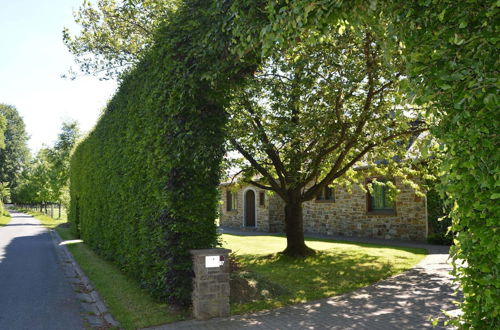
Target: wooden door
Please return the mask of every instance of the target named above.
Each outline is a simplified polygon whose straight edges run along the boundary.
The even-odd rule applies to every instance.
[[[256,223],[255,204],[255,194],[253,190],[248,190],[245,194],[245,226],[248,227],[255,227]]]

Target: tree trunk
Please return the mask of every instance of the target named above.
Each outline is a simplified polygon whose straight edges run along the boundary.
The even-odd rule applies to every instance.
[[[314,254],[314,250],[306,246],[304,238],[303,223],[302,202],[290,202],[286,203],[285,210],[285,230],[287,238],[287,247],[282,253],[289,256],[294,257],[302,257]]]

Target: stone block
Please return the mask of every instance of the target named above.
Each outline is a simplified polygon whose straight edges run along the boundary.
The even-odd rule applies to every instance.
[[[208,319],[214,317],[229,316],[229,264],[228,260],[230,250],[222,249],[207,249],[205,250],[190,250],[193,257],[193,268],[195,275],[193,278],[193,293],[192,291],[193,314],[196,319]],[[224,261],[219,267],[214,267],[206,268],[205,256],[222,256]]]

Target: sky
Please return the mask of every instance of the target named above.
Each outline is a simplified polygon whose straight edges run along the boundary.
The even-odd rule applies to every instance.
[[[0,0],[0,102],[15,106],[25,122],[27,131],[30,138],[28,145],[34,153],[44,144],[50,146],[54,143],[64,120],[77,120],[83,132],[92,129],[100,113],[114,93],[117,85],[115,81],[99,81],[96,77],[82,76],[74,80],[64,79],[60,76],[67,73],[72,66],[76,72],[78,67],[62,42],[62,29],[67,26],[73,33],[79,30],[73,19],[73,11],[78,9],[83,0]]]

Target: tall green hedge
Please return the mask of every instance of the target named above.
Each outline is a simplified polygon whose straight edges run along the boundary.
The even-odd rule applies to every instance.
[[[78,149],[72,161],[72,196],[71,219],[83,238],[104,255],[114,260],[159,296],[186,303],[190,286],[188,248],[215,245],[216,237],[212,221],[215,215],[216,190],[223,143],[224,107],[230,86],[249,73],[261,57],[275,48],[301,41],[301,32],[311,29],[319,31],[326,25],[343,24],[346,20],[356,24],[375,24],[383,14],[391,17],[393,31],[407,47],[408,72],[419,86],[414,90],[420,101],[434,105],[431,115],[442,118],[442,124],[435,132],[448,147],[448,157],[443,168],[447,193],[453,202],[453,229],[457,234],[453,251],[455,275],[459,278],[465,297],[459,308],[463,309],[462,326],[468,328],[498,328],[500,321],[500,285],[499,208],[498,97],[498,1],[419,0],[410,2],[357,0],[312,2],[307,0],[287,1],[248,0],[230,1],[186,0],[176,15],[158,34],[157,43],[137,68],[128,75],[94,131]]]
[[[191,262],[189,249],[214,247],[217,242],[215,223],[218,197],[217,188],[219,182],[224,138],[223,129],[227,118],[223,110],[228,88],[240,75],[239,70],[229,71],[232,59],[227,50],[229,40],[222,31],[224,9],[216,2],[196,0],[186,2],[158,33],[156,46],[149,50],[140,63],[124,77],[118,91],[109,103],[95,128],[77,148],[71,160],[71,196],[70,219],[73,228],[93,249],[106,258],[113,261],[125,272],[135,278],[155,296],[168,302],[185,305],[190,303],[191,283]]]

